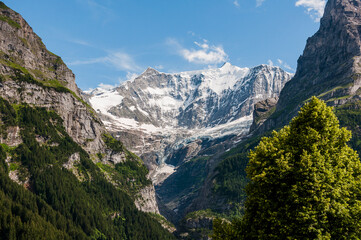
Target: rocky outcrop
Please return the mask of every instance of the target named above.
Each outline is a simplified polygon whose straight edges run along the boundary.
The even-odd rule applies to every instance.
[[[158,205],[156,199],[154,186],[152,185],[150,186],[148,186],[140,190],[138,199],[136,197],[135,203],[138,209],[139,209],[144,212],[150,212],[160,214],[159,212]]]
[[[298,64],[296,73],[293,79],[286,84],[280,95],[276,111],[263,125],[260,130],[264,131],[287,124],[304,102],[312,96],[317,96],[327,101],[329,105],[337,105],[342,104],[360,99],[358,91],[361,85],[361,0],[328,0],[325,11],[320,23],[320,29],[308,40],[302,56],[298,60]]]
[[[274,97],[276,98],[270,98],[259,102],[254,105],[253,117],[253,121],[251,126],[250,128],[250,132],[252,132],[265,122],[269,116],[274,112],[278,99],[278,97]]]
[[[58,113],[61,117],[65,128],[67,132],[73,139],[76,142],[85,148],[89,153],[94,154],[98,152],[103,152],[105,148],[105,145],[102,139],[102,134],[105,130],[100,120],[95,115],[91,113],[91,108],[89,108],[80,100],[70,93],[63,93],[51,88],[45,88],[36,84],[33,84],[25,82],[20,82],[9,79],[2,83],[2,87],[0,89],[0,96],[8,100],[13,103],[23,102],[31,105],[45,107]]]
[[[71,70],[69,70],[60,57],[48,51],[38,35],[36,35],[28,24],[21,16],[21,15],[6,7],[2,6],[0,9],[1,20],[0,21],[0,29],[1,33],[0,38],[0,53],[1,59],[0,74],[5,75],[11,75],[13,72],[13,68],[24,68],[36,78],[41,80],[56,79],[63,85],[78,95],[79,95],[79,90],[75,83],[75,77]]]

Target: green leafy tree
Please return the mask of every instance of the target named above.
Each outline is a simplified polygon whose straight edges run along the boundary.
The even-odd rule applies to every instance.
[[[340,128],[338,120],[331,107],[327,107],[323,101],[313,97],[300,111],[298,116],[291,121],[290,125],[285,127],[278,132],[273,132],[272,137],[262,139],[259,145],[249,155],[249,164],[246,170],[251,181],[246,187],[247,196],[245,216],[239,224],[215,222],[215,239],[241,239],[361,239],[361,164],[356,152],[347,145],[352,133],[344,128]]]

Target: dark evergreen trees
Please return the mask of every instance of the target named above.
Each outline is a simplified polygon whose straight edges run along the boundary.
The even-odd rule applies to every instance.
[[[54,112],[44,108],[34,107],[24,104],[13,105],[4,99],[0,97],[0,137],[4,137],[9,127],[19,126],[22,143],[14,147],[10,147],[5,144],[0,144],[0,239],[155,239],[175,239],[172,235],[159,224],[152,216],[137,209],[133,200],[125,191],[128,187],[120,188],[115,186],[108,181],[97,165],[93,163],[89,156],[66,132],[62,124],[62,119]],[[132,158],[125,162],[117,165],[113,171],[117,171],[119,181],[125,182],[130,175],[145,186],[148,182],[138,179],[146,179],[147,169]],[[79,181],[73,173],[63,167],[73,153],[79,153],[80,160],[75,167],[84,177],[83,181]],[[28,179],[29,190],[9,179],[9,173],[15,169],[20,180]],[[112,139],[114,145],[119,146],[122,144]],[[44,142],[38,142],[36,137],[44,139]]]

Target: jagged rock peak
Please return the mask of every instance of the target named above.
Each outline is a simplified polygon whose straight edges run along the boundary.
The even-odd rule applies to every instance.
[[[159,72],[153,68],[152,67],[148,67],[140,76],[145,76],[156,75],[160,73],[161,72]]]
[[[227,62],[226,62],[220,67],[223,68],[227,68],[233,66],[231,63]]]
[[[14,73],[13,69],[17,66],[26,68],[29,73],[38,80],[58,80],[63,85],[74,92],[79,95],[79,91],[75,83],[75,77],[71,70],[69,70],[60,57],[47,50],[40,37],[35,34],[27,22],[23,19],[21,15],[7,7],[4,3],[0,1],[0,29],[1,33],[0,38],[0,57],[5,60],[7,64],[4,63],[0,68],[0,74],[5,75],[13,75]]]
[[[361,0],[355,0],[351,1],[347,0],[331,0],[327,3],[324,14],[321,20],[320,28],[315,35],[308,39],[303,55],[299,58],[296,76],[305,74],[307,72],[310,74],[324,74],[327,76],[331,76],[345,71],[345,67],[339,68],[335,68],[337,64],[343,64],[346,62],[352,66],[353,57],[361,55],[360,30],[359,26],[361,23]],[[330,70],[333,70],[329,73],[326,73]]]
[[[317,96],[328,102],[331,105],[339,105],[358,97],[358,90],[361,86],[361,0],[329,0],[326,5],[324,15],[321,19],[319,30],[313,36],[308,39],[303,53],[298,60],[298,65],[294,78],[286,84],[280,95],[275,114],[270,119],[266,121],[263,127],[265,131],[288,123],[291,118],[295,115],[302,104],[306,100],[313,96]]]

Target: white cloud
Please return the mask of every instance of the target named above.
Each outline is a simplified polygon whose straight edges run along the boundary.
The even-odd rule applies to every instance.
[[[106,90],[110,90],[118,86],[116,85],[118,84],[113,85],[101,83],[98,85],[98,89],[99,88]]]
[[[288,64],[282,60],[281,59],[277,59],[278,65],[283,68],[287,70],[292,71],[294,72],[295,70]],[[269,61],[272,63],[273,63],[270,59]]]
[[[238,1],[239,0],[235,0],[233,3],[238,9],[240,6],[240,5]]]
[[[123,52],[113,52],[115,53],[111,53],[104,57],[96,58],[85,60],[79,60],[69,63],[69,65],[84,65],[97,64],[97,63],[101,64],[105,64],[114,67],[118,70],[125,71],[136,71],[140,70],[140,68],[135,62],[131,56]]]
[[[260,7],[263,3],[265,0],[256,0],[256,7]]]
[[[69,42],[84,46],[91,47],[93,47],[93,45],[86,41],[78,39],[69,39],[66,41],[70,41]]]
[[[191,48],[192,49],[187,49],[181,46],[177,40],[169,38],[168,40],[167,38],[167,44],[174,47],[179,55],[181,56],[189,62],[193,63],[202,64],[214,64],[224,62],[228,59],[228,56],[224,51],[223,47],[221,46],[210,45],[207,40],[204,39],[202,43],[196,42],[193,43],[197,46],[197,49]]]
[[[139,74],[132,72],[127,72],[126,77],[124,78],[118,78],[119,83],[122,83],[128,81],[132,81],[139,76]]]
[[[102,21],[104,24],[109,22],[113,20],[116,16],[113,9],[109,6],[109,7],[104,5],[106,1],[88,0],[76,0],[76,1],[84,6],[89,10],[93,17],[97,19]]]
[[[297,0],[296,4],[294,4],[298,7],[301,6],[306,8],[307,9],[307,13],[316,21],[319,21],[322,16],[323,15],[326,2],[326,0]]]
[[[110,53],[106,58],[105,56],[105,61],[110,63],[111,64],[119,70],[127,70],[134,71],[139,70],[139,68],[135,63],[132,57],[129,55],[125,53],[121,52]]]
[[[164,68],[164,66],[162,65],[158,65],[154,67],[159,70],[165,69]]]

